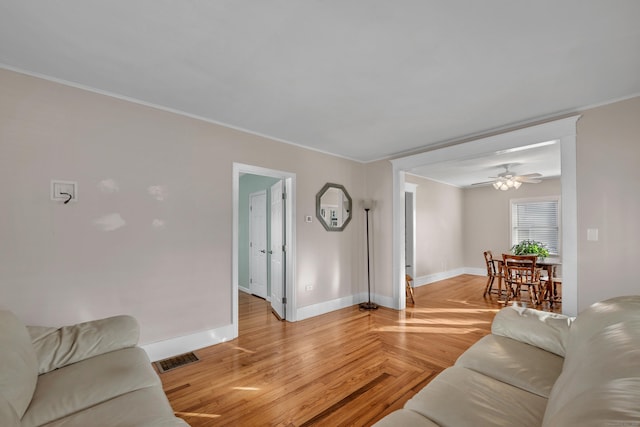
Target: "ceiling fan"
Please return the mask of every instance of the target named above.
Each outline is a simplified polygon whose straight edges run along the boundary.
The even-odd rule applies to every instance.
[[[521,175],[517,175],[508,169],[518,164],[505,164],[500,166],[506,169],[505,171],[493,177],[488,177],[494,180],[480,183],[472,184],[475,185],[481,185],[491,183],[495,189],[506,191],[512,188],[516,189],[520,187],[522,183],[540,183],[542,175],[539,173],[533,173]]]

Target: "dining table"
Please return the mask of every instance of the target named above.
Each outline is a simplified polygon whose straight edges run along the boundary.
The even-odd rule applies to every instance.
[[[551,307],[556,297],[556,290],[552,280],[556,275],[556,268],[561,265],[561,261],[559,257],[538,257],[536,261],[536,266],[546,271],[548,280],[546,280],[544,288],[541,292],[540,298],[541,302],[547,296]],[[493,259],[494,267],[496,272],[500,272],[497,274],[498,280],[498,295],[501,296],[502,290],[502,283],[506,273],[504,271],[504,263],[502,259]],[[507,286],[505,282],[505,291]]]

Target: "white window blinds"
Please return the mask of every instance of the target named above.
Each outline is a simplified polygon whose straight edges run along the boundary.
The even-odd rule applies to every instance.
[[[553,198],[551,199],[523,200],[512,200],[511,205],[512,245],[524,240],[534,240],[544,243],[551,254],[558,255],[560,247],[559,206],[559,198]]]

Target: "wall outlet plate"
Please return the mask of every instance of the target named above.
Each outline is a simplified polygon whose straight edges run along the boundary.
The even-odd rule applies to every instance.
[[[78,184],[74,181],[52,180],[51,183],[51,200],[56,201],[67,201],[69,198],[68,194],[72,195],[71,196],[71,201],[77,201],[78,195]]]

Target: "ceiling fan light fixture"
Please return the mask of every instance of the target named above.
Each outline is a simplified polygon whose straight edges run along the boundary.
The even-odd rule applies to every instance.
[[[506,179],[504,178],[500,178],[491,184],[497,190],[506,191],[510,189],[518,189],[522,184],[522,183],[514,179],[510,178]]]

